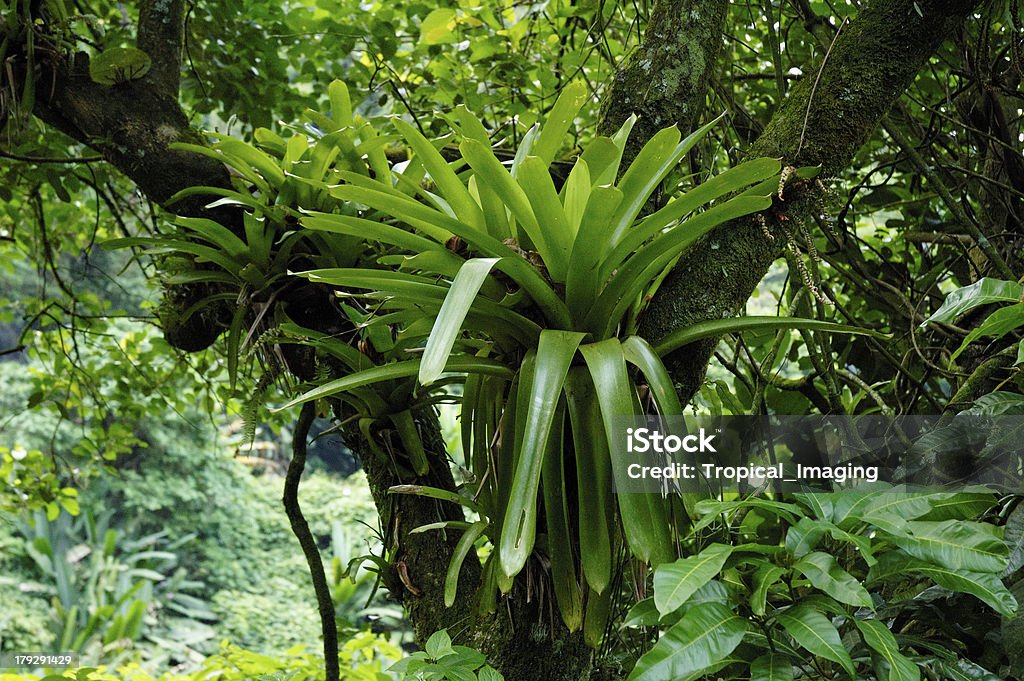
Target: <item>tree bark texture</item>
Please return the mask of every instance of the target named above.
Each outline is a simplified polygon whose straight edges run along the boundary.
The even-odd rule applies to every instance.
[[[749,157],[781,157],[787,165],[821,165],[823,176],[834,176],[846,167],[938,47],[980,3],[973,0],[951,1],[877,0],[868,4],[837,38],[827,61],[820,63],[812,76],[799,81],[748,153]],[[746,218],[721,226],[705,237],[699,245],[683,256],[655,296],[642,321],[641,333],[654,340],[678,328],[704,320],[734,316],[744,311],[745,304],[780,252],[780,239],[768,241],[754,218]],[[682,348],[667,360],[684,400],[691,399],[700,386],[718,339],[709,339]],[[812,196],[778,203],[763,215],[770,230],[780,232],[780,216],[801,220],[812,216],[819,203]]]

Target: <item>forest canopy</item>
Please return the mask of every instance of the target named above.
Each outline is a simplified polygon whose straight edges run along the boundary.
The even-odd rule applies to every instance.
[[[0,679],[250,679],[835,679],[1024,679],[1019,606],[1024,562],[1019,447],[1024,404],[1024,17],[1016,0],[540,1],[445,2],[0,0],[0,620]],[[622,486],[624,424],[684,423],[706,457],[737,422],[813,428],[790,417],[879,418],[905,453],[886,470],[936,485],[908,490],[887,477],[816,487]],[[77,655],[68,665],[7,657],[29,651]],[[806,462],[807,447],[785,442],[782,462]],[[995,469],[1001,484],[973,485]]]

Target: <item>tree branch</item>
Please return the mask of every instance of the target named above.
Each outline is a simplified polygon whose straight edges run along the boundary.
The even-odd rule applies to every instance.
[[[137,47],[148,54],[152,62],[151,69],[144,79],[154,84],[163,93],[176,97],[180,87],[181,56],[183,47],[185,6],[184,0],[142,0],[140,4],[140,15],[137,34]]]
[[[932,54],[978,4],[978,0],[880,0],[867,5],[838,38],[827,63],[822,64],[818,79],[805,78],[797,83],[749,153],[750,157],[781,157],[793,165],[821,165],[826,177],[843,171]],[[778,240],[769,243],[754,219],[742,219],[717,228],[683,258],[661,286],[642,321],[641,331],[647,337],[656,339],[677,328],[708,319],[736,315],[744,309],[745,303],[779,254]],[[668,359],[684,399],[690,399],[699,387],[717,340],[711,339],[686,346]],[[819,211],[816,196],[788,197],[784,209],[789,219],[805,219]],[[780,229],[779,208],[764,214],[772,230]],[[807,119],[802,147],[799,141]],[[812,81],[818,81],[812,97]]]
[[[607,95],[598,128],[600,135],[612,135],[631,114],[635,113],[639,116],[623,155],[622,166],[626,167],[646,141],[667,125],[677,124],[684,133],[689,131],[702,110],[711,71],[719,55],[728,5],[727,0],[658,0],[655,5],[641,45],[616,74]]]

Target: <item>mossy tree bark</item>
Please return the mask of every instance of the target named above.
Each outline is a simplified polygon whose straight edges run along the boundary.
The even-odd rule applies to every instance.
[[[835,175],[846,167],[935,51],[980,3],[975,0],[879,0],[869,3],[837,38],[827,60],[806,72],[815,74],[798,82],[757,141],[749,148],[748,157],[779,157],[793,166],[821,165],[824,177]],[[682,258],[656,294],[641,323],[642,334],[655,339],[679,327],[705,320],[738,315],[770,266],[779,257],[782,240],[768,241],[753,217],[720,226]],[[699,388],[718,340],[712,339],[681,348],[668,362],[684,399],[689,401]],[[763,214],[768,228],[779,233],[786,218],[812,220],[819,202],[807,194],[787,199]]]

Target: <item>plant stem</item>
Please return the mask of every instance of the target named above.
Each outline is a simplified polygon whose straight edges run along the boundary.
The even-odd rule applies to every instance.
[[[325,681],[338,681],[340,677],[337,628],[333,603],[322,560],[314,538],[299,505],[298,488],[305,466],[307,450],[306,440],[315,415],[315,402],[308,402],[303,405],[296,422],[292,446],[292,457],[287,470],[282,501],[292,529],[302,548],[309,570],[316,597],[322,627],[325,664]]]

